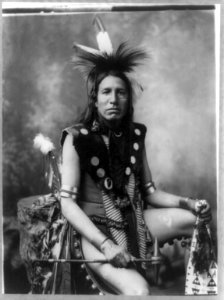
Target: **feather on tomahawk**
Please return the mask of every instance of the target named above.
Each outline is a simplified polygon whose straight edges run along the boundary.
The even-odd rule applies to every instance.
[[[34,143],[34,148],[35,148],[41,151],[43,155],[49,159],[50,170],[49,173],[46,173],[45,176],[48,177],[48,186],[55,191],[59,191],[60,189],[60,176],[59,167],[57,163],[57,159],[54,153],[55,147],[50,138],[44,136],[44,135],[40,133],[38,134],[37,134],[33,141]]]
[[[49,138],[44,136],[43,134],[39,133],[34,139],[34,148],[38,149],[39,150],[45,155],[50,154],[48,153],[54,150],[55,150],[54,144],[52,142]]]

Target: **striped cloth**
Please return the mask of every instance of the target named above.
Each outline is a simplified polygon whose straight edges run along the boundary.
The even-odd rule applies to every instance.
[[[112,199],[109,194],[106,194],[103,190],[102,192],[102,196],[105,210],[106,214],[106,217],[115,221],[120,222],[124,222],[120,209],[115,207],[115,205]],[[120,229],[117,229],[113,227],[110,227],[110,231],[113,237],[117,244],[124,246],[127,250],[128,248],[128,240],[127,235],[124,230]]]
[[[129,183],[127,189],[131,202],[133,210],[135,214],[137,226],[137,238],[139,250],[140,257],[145,259],[148,252],[148,246],[151,241],[152,243],[152,239],[149,232],[146,227],[144,220],[142,202],[143,201],[139,200],[135,201],[135,197],[137,198],[139,197],[138,192],[135,187],[135,178],[133,173],[132,173],[129,178]]]
[[[136,191],[135,184],[135,177],[133,173],[129,176],[129,182],[127,187],[127,191],[131,202],[132,208],[135,214],[136,221],[137,227],[137,239],[140,257],[145,259],[148,251],[148,243],[152,240],[147,229],[144,221],[143,210],[141,201],[135,201],[135,197],[139,196]],[[108,218],[118,222],[125,222],[121,212],[119,208],[116,207],[112,198],[111,195],[102,190],[102,196],[107,219]],[[117,229],[111,226],[109,229],[112,236],[116,243],[123,246],[129,250],[128,244],[129,244],[127,233],[122,229]]]
[[[127,187],[127,192],[129,196],[131,202],[132,208],[135,214],[136,221],[137,227],[137,239],[139,251],[140,258],[146,258],[147,254],[149,251],[148,246],[152,243],[152,239],[150,233],[147,229],[144,220],[142,202],[140,201],[135,201],[138,196],[139,198],[138,191],[136,191],[136,186],[135,177],[132,172],[129,177],[129,181]],[[102,191],[102,196],[105,210],[106,214],[106,217],[119,222],[125,222],[119,208],[116,208],[112,199],[110,195]],[[121,230],[111,227],[110,231],[113,237],[117,244],[124,246],[125,248],[129,250],[128,244],[130,243],[127,234],[125,230]],[[103,136],[104,141],[106,145],[107,149],[109,149],[109,139]],[[144,268],[144,263],[143,266]]]

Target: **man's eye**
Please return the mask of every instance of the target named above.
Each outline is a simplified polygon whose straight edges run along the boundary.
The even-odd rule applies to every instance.
[[[103,90],[103,94],[109,94],[111,92],[108,90]]]
[[[124,96],[126,95],[126,91],[124,90],[120,90],[118,93],[119,95]]]

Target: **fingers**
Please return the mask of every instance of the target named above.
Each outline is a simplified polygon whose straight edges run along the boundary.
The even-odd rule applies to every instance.
[[[204,217],[205,216],[200,216],[200,218],[203,222],[207,224],[207,223],[211,222],[212,218],[211,214],[210,216]]]
[[[200,212],[199,213],[200,220],[201,219],[204,221],[202,222],[209,223],[212,219],[211,209],[210,206],[206,200],[206,202],[204,206]]]
[[[200,216],[206,217],[211,216],[211,210],[204,210],[200,212],[199,215]]]
[[[118,268],[127,267],[128,263],[129,263],[125,257],[124,255],[120,254],[116,255],[111,261],[111,264]]]
[[[199,214],[200,213],[204,210],[207,209],[211,208],[210,207],[210,206],[207,201],[207,200],[202,199],[200,200],[196,200],[195,205],[195,212]]]
[[[212,220],[211,208],[209,203],[204,199],[200,199],[202,200],[196,200],[195,204],[194,211],[200,218],[203,222],[208,223]]]
[[[131,261],[131,256],[127,250],[125,249],[118,249],[122,251],[118,253],[111,259],[112,266],[113,264],[116,267],[121,268],[125,267],[124,268],[128,267],[128,266]]]
[[[199,214],[203,214],[210,213],[211,209],[210,205],[209,204],[207,201],[208,200],[196,200],[195,205],[195,212]]]
[[[131,258],[130,254],[126,251],[123,252],[119,254],[115,257],[116,262],[116,266],[121,268],[124,267],[126,268],[129,264],[131,260]]]
[[[203,212],[203,211],[200,213],[199,214],[200,219],[204,220],[203,221],[207,223],[211,221],[212,219],[212,215],[210,209],[209,211]]]
[[[129,252],[126,251],[124,256],[126,263],[126,267],[129,265],[132,260],[132,257]]]
[[[104,247],[102,247],[101,251],[102,251],[109,262],[114,266],[119,268],[126,267],[127,267],[131,260],[131,256],[129,252],[123,247],[119,245],[114,244],[111,240],[104,242]]]

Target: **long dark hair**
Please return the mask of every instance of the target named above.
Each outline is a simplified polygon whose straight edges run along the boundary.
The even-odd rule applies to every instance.
[[[126,125],[130,124],[133,120],[133,111],[134,113],[133,104],[133,92],[131,83],[127,76],[123,73],[116,70],[108,70],[110,71],[101,72],[97,74],[94,72],[89,74],[87,81],[88,102],[87,106],[81,115],[78,121],[82,123],[88,127],[92,125],[95,120],[98,120],[98,115],[95,103],[96,103],[97,99],[97,95],[99,86],[103,79],[104,79],[108,76],[112,76],[117,77],[124,81],[125,84],[127,89],[128,95],[128,108],[127,112],[122,121],[122,124],[126,124]]]

